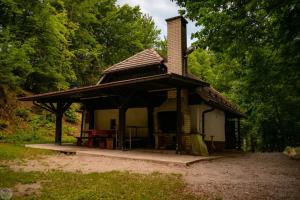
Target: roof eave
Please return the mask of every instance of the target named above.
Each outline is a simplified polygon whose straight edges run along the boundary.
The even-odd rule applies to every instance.
[[[58,98],[56,99],[70,98],[71,94],[72,95],[80,94],[84,92],[93,92],[98,90],[117,87],[124,86],[128,86],[136,84],[143,83],[148,84],[148,82],[155,81],[163,80],[168,81],[178,81],[175,83],[181,84],[177,86],[180,87],[193,87],[206,86],[210,85],[208,83],[192,79],[182,76],[175,74],[169,73],[165,73],[167,74],[163,74],[145,77],[138,78],[119,81],[112,82],[108,83],[105,83],[97,85],[89,86],[62,91],[46,93],[42,94],[34,95],[26,97],[22,97],[18,98],[18,100],[23,101],[40,101],[53,99]],[[175,82],[171,84],[174,86]]]

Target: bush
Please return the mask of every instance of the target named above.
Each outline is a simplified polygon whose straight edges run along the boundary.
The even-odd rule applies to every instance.
[[[63,130],[62,130],[64,135],[65,134],[68,136],[74,136],[76,132],[76,129],[73,127],[67,126],[63,126]]]
[[[51,113],[46,113],[45,117],[46,115],[45,119],[46,117],[46,121],[48,121],[50,123],[55,123],[55,118],[56,120],[55,114]]]
[[[300,159],[300,147],[293,147],[287,146],[283,152],[283,153],[292,159]]]
[[[36,132],[34,132],[26,130],[18,129],[20,130],[16,130],[13,134],[7,135],[4,137],[4,141],[6,142],[18,144],[27,143],[32,143],[34,141],[40,140],[40,134],[39,134]]]
[[[0,130],[3,129],[7,128],[9,124],[9,122],[5,120],[1,119],[0,120]]]
[[[65,112],[66,121],[72,123],[76,123],[77,119],[76,112],[75,108],[71,107]]]
[[[18,108],[20,109],[16,109],[15,114],[17,116],[25,120],[28,120],[30,112],[26,109],[24,108]]]

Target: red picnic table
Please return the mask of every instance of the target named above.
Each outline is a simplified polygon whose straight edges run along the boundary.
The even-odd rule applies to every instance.
[[[89,147],[93,147],[95,139],[103,139],[114,138],[115,134],[115,130],[85,130],[84,133],[87,133],[87,136],[84,136],[76,137],[77,139],[77,146],[81,146],[83,142],[83,139],[87,139],[88,140],[87,145]],[[103,148],[105,147],[105,143],[104,143],[100,141],[100,147]]]

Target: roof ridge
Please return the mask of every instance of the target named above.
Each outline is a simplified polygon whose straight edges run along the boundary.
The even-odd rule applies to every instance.
[[[149,49],[145,49],[141,51],[125,59],[124,60],[117,63],[104,70],[104,72],[109,70],[109,69],[114,67],[115,66],[119,64],[121,64],[132,58],[137,56],[138,55],[139,55],[145,51]]]
[[[146,64],[142,64],[138,65],[129,67],[128,66],[117,68],[119,69],[113,69],[109,71],[112,72],[117,71],[123,69],[131,69],[136,67],[145,66],[149,66],[153,64],[144,65]],[[157,64],[159,64],[158,62]]]
[[[117,71],[119,67],[120,70],[121,69],[132,68],[128,65],[142,66],[150,64],[150,62],[157,64],[161,63],[164,59],[158,54],[156,50],[152,48],[147,48],[149,49],[145,49],[129,57],[124,60],[113,65],[104,70],[104,73],[108,73],[110,72]]]

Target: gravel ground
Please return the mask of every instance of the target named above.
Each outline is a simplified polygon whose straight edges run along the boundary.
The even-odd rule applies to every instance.
[[[175,165],[170,165],[147,162],[114,158],[87,156],[67,155],[62,155],[48,156],[38,160],[30,160],[20,163],[9,162],[11,168],[15,170],[36,171],[42,171],[56,169],[75,172],[78,171],[85,173],[94,172],[103,172],[115,170],[122,171],[128,171],[140,173],[149,173],[153,172],[170,173],[177,173],[182,174],[187,184],[187,189],[203,197],[204,196],[210,199],[241,199],[245,200],[250,199],[300,199],[300,161],[291,160],[280,153],[256,153],[254,154],[230,154],[221,159],[196,163],[188,167],[184,167]]]

